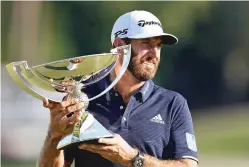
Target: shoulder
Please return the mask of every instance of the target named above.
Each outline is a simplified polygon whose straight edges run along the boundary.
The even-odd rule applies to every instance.
[[[175,91],[163,88],[163,87],[156,85],[154,85],[154,89],[152,97],[156,100],[153,101],[156,103],[160,103],[161,107],[162,105],[166,114],[167,112],[167,118],[172,122],[179,123],[182,121],[191,120],[190,117],[190,111],[188,106],[187,101],[181,94]]]
[[[155,84],[154,87],[154,89],[153,94],[159,97],[159,98],[163,98],[163,99],[171,102],[175,104],[179,103],[182,104],[180,103],[185,103],[186,101],[185,97],[184,97],[179,93],[175,91],[167,89]]]

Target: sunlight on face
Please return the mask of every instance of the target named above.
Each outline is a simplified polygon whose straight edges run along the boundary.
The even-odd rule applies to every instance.
[[[138,39],[132,39],[131,44],[132,44],[132,48],[131,59],[128,69],[132,74],[135,78],[141,81],[145,81],[153,78],[157,72],[160,60],[160,54],[162,42],[160,37],[152,37],[154,38]]]

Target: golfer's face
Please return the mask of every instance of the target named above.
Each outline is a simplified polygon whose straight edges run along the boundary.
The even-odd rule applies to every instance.
[[[133,39],[131,43],[132,45],[132,57],[131,62],[129,66],[129,69],[131,72],[138,80],[145,81],[154,77],[157,71],[160,60],[160,56],[161,46],[162,43],[160,37],[152,37],[154,38],[138,39]]]

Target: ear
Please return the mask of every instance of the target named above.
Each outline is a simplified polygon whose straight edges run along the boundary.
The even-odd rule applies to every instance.
[[[126,45],[124,41],[120,38],[119,37],[115,39],[113,43],[114,47],[116,48],[117,47]]]

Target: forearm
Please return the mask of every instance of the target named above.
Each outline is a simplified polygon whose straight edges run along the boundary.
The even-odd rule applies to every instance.
[[[154,157],[147,155],[145,155],[144,167],[197,167],[197,162],[193,160],[187,159],[170,160],[160,160]]]
[[[50,135],[48,134],[45,140],[45,142],[40,154],[40,156],[38,160],[37,165],[39,167],[63,167],[64,165],[64,158],[63,151],[61,150],[57,150],[57,145],[60,140],[60,138],[54,138]]]

